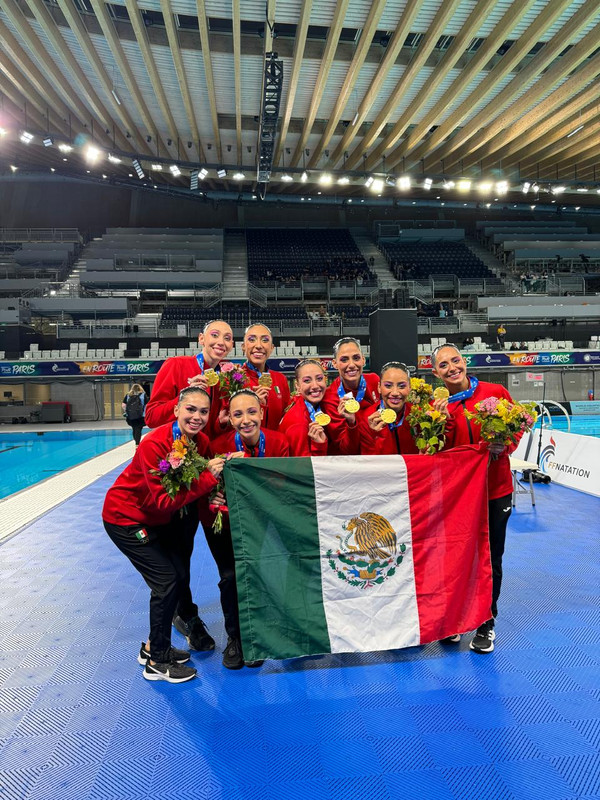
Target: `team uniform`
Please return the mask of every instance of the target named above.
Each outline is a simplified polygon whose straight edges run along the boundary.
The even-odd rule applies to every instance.
[[[311,417],[304,398],[299,395],[292,397],[292,403],[281,420],[279,431],[285,435],[289,443],[290,456],[324,456],[328,454],[328,440],[322,443],[316,442],[308,436],[308,431],[311,421]]]
[[[347,455],[358,454],[358,439],[356,435],[348,434],[348,422],[337,410],[341,398],[346,392],[339,375],[326,390],[321,406],[322,410],[331,417],[331,421],[326,430],[330,443],[328,455]],[[363,373],[364,385],[359,385],[357,392],[351,392],[360,405],[360,410],[357,415],[379,399],[379,376],[374,373]]]
[[[273,370],[268,370],[264,373],[259,373],[247,362],[244,366],[244,371],[247,377],[247,383],[248,387],[254,390],[259,386],[259,380],[260,374],[269,374],[272,379],[272,385],[269,391],[266,406],[261,406],[263,413],[262,429],[278,430],[280,422],[285,410],[290,402],[290,391],[288,382],[284,374]]]
[[[175,438],[173,424],[169,423],[149,432],[141,442],[131,462],[107,492],[102,513],[105,529],[114,543],[129,559],[142,576],[151,590],[150,609],[150,654],[152,660],[161,663],[168,661],[171,645],[171,625],[175,613],[186,621],[198,615],[198,610],[192,599],[190,587],[190,561],[197,522],[196,500],[216,488],[217,481],[208,470],[203,471],[187,490],[184,486],[173,499],[169,498],[157,475],[151,473],[170,452]],[[209,440],[200,431],[195,438],[199,454],[209,458]],[[180,515],[179,511],[185,507],[186,514]]]
[[[201,374],[205,371],[202,357],[201,356],[180,356],[167,359],[160,368],[153,385],[150,399],[145,410],[145,424],[152,429],[171,421],[173,415],[173,410],[181,391],[189,386],[189,379]],[[211,439],[223,432],[224,428],[219,424],[219,413],[223,407],[223,403],[218,385],[206,389],[210,396],[210,411],[209,420],[205,429],[207,434]],[[220,370],[217,365],[214,371]]]
[[[375,455],[418,454],[418,449],[411,434],[407,419],[411,407],[411,403],[404,403],[402,420],[393,424],[387,424],[379,431],[375,431],[370,428],[368,422],[368,417],[380,409],[380,403],[376,402],[358,413],[358,424],[361,455]]]
[[[509,456],[516,448],[518,444],[510,444],[505,452],[495,458],[491,458],[488,469],[489,533],[493,579],[492,610],[493,617],[497,617],[497,601],[500,593],[502,577],[502,557],[504,552],[507,524],[512,508],[512,497],[513,485]],[[474,412],[476,404],[489,397],[503,398],[513,403],[510,393],[501,385],[479,381],[473,392],[457,393],[458,400],[454,400],[452,395],[449,399],[449,411],[452,415],[454,422],[451,438],[451,446],[476,443],[480,441],[480,426],[464,417],[464,411]],[[474,380],[470,378],[471,388]],[[469,393],[468,397],[462,396]]]
[[[210,509],[206,498],[202,498],[198,504],[199,515],[205,534],[208,545],[218,569],[220,579],[219,583],[220,597],[226,631],[229,638],[240,639],[239,618],[235,569],[235,562],[228,515],[223,514],[223,529],[218,533],[213,532],[212,527],[216,514]],[[235,431],[229,431],[212,442],[211,449],[214,455],[243,451],[246,457],[288,457],[289,447],[286,437],[278,431],[262,430],[257,448],[249,448]]]

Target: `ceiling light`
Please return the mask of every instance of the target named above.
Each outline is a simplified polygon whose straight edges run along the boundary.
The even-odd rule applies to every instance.
[[[233,179],[237,181],[241,181],[245,180],[245,175],[243,172],[239,171],[233,175]]]
[[[582,193],[586,193],[590,190],[584,185],[579,185],[576,190],[577,192]]]
[[[353,202],[352,198],[348,198],[348,201],[347,201],[349,204]]]
[[[220,178],[225,178],[227,175],[227,170],[224,168],[219,168],[217,171],[217,176]]]
[[[554,195],[557,195],[562,193],[566,190],[566,186],[562,185],[557,185],[559,186],[553,186],[551,190]]]
[[[488,181],[484,181],[479,183],[477,189],[478,187],[479,192],[483,193],[487,193],[491,191],[493,187],[493,186],[492,182]]]
[[[319,183],[322,185],[331,185],[333,178],[332,180],[332,175],[329,173],[322,173],[320,177],[319,178]]]
[[[202,168],[198,171],[198,175],[199,179],[203,179],[208,175],[208,171],[206,168]]]
[[[110,162],[114,164],[119,164],[121,163],[121,159],[115,155],[109,154],[108,157],[109,162]]]
[[[307,182],[308,178],[308,175],[306,171],[303,171],[302,175],[301,173],[300,181],[304,183]]]
[[[0,127],[0,136],[5,136],[7,134],[7,130],[4,128]]]
[[[115,89],[112,89],[111,92],[115,100],[118,105],[121,105],[121,101],[116,92]]]
[[[535,211],[536,205],[531,205],[530,208],[533,212],[534,209]]]
[[[506,180],[502,180],[495,183],[496,192],[501,195],[501,194],[505,194],[508,192],[509,186],[507,181]]]
[[[139,179],[143,179],[145,176],[141,163],[137,159],[133,159],[132,164],[134,168]]]
[[[366,188],[370,188],[372,185],[374,181],[374,177],[370,176],[365,180],[365,184],[364,184]]]
[[[403,176],[397,179],[396,186],[401,190],[409,190],[411,186],[411,180],[409,176]]]
[[[426,178],[424,179],[423,188],[426,190],[430,190],[433,184],[433,180],[430,178]]]
[[[13,173],[17,171],[18,169],[18,167],[14,165],[10,165],[10,168]]]
[[[174,177],[178,177],[181,173],[181,172],[178,166],[174,164],[173,164],[171,165],[170,165],[169,169]]]
[[[288,183],[293,181],[293,177],[290,175],[286,173],[284,173],[281,177],[281,181],[284,182],[288,182]]]
[[[53,145],[54,141],[53,137],[48,135],[49,136],[44,137],[42,141],[44,147],[48,147]]]
[[[348,176],[342,176],[337,181],[339,185],[347,185],[351,182]]]
[[[455,187],[455,182],[451,180],[444,180],[443,188],[447,189],[451,189]]]
[[[85,153],[85,157],[88,163],[92,164],[99,160],[101,156],[101,151],[97,148],[91,145],[86,148]]]
[[[155,164],[151,164],[150,169],[154,171],[162,171],[162,164],[154,163]]]
[[[396,186],[397,182],[396,178],[392,176],[387,176],[385,180],[385,184],[389,186],[394,187]]]
[[[383,191],[385,185],[383,179],[375,178],[369,188],[373,192],[378,194]]]
[[[537,193],[539,192],[539,184],[535,182],[533,184],[532,182],[531,188],[532,192]]]
[[[531,187],[531,183],[526,181],[526,182],[523,183],[522,188],[522,192],[526,195]]]
[[[568,134],[566,138],[570,138],[571,137],[584,128],[584,124],[581,124]]]
[[[471,187],[471,180],[466,179],[462,179],[457,182],[456,186],[459,191],[468,191]]]
[[[23,131],[19,138],[24,144],[28,144],[33,140],[34,136],[26,131]]]
[[[575,211],[579,211],[581,207],[580,206],[576,206],[575,209]]]
[[[67,153],[72,151],[72,146],[66,143],[62,143],[58,145],[59,152],[60,151],[64,153]]]

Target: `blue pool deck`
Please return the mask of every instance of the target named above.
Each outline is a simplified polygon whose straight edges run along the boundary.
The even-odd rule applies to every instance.
[[[105,492],[120,470],[113,469],[0,545],[0,800],[119,800],[166,797],[217,800],[263,800],[330,799],[393,800],[403,798],[463,800],[589,800],[600,797],[600,628],[598,539],[600,500],[556,485],[536,486],[537,507],[521,496],[510,521],[496,651],[487,657],[469,652],[467,640],[454,647],[439,644],[378,654],[316,657],[281,662],[267,661],[260,669],[229,672],[221,666],[219,653],[194,655],[200,678],[181,686],[144,682],[136,656],[147,629],[148,589],[103,532],[100,513]],[[220,650],[226,641],[218,601],[216,570],[200,533],[193,560],[194,594]]]

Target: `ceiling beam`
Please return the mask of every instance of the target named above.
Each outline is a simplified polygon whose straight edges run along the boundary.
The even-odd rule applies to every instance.
[[[90,0],[100,27],[114,58],[125,85],[136,107],[148,134],[152,136],[157,145],[158,155],[161,147],[165,154],[170,153],[162,138],[142,96],[114,26],[113,21],[108,12],[104,0]],[[132,135],[128,130],[126,134]]]
[[[103,89],[108,100],[112,106],[112,114],[119,119],[125,131],[131,131],[136,147],[142,152],[147,152],[147,145],[129,114],[124,104],[117,102],[113,94],[113,83],[106,70],[81,19],[78,9],[72,0],[57,0],[59,6],[85,55],[93,69]],[[114,140],[119,147],[129,147],[126,137],[122,129],[117,127],[113,120]],[[38,4],[40,0],[33,0]]]
[[[402,102],[402,97],[414,82],[432,54],[439,39],[461,0],[447,0],[436,15],[432,25],[427,31],[419,45],[416,52],[381,110],[359,144],[350,155],[346,163],[350,169],[358,164],[362,156],[375,142],[391,116]],[[401,25],[393,36],[397,46],[401,48],[410,30],[413,20],[417,13],[420,3],[409,3],[403,12],[409,19],[402,18]],[[367,112],[376,99],[388,70],[380,76],[378,72],[372,85],[361,103],[357,125],[361,125],[365,118]],[[379,146],[377,155],[373,154],[367,160],[367,165],[376,165],[378,159],[383,157],[385,148]],[[339,146],[334,154],[339,161],[340,150]],[[355,134],[349,130],[345,133],[353,139]],[[344,145],[345,135],[340,145]],[[345,150],[345,144],[340,151]]]
[[[495,27],[476,52],[472,60],[464,67],[448,89],[403,141],[390,153],[386,155],[386,163],[390,169],[407,157],[419,144],[452,104],[452,98],[462,95],[469,87],[473,81],[495,55],[497,50],[515,27],[536,3],[536,0],[528,0],[511,4]],[[456,127],[453,112],[442,124],[451,132]],[[387,149],[400,138],[392,131],[391,137],[385,139],[381,146]],[[419,160],[420,154],[412,161]],[[438,137],[442,141],[445,134]],[[367,159],[367,165],[372,163]],[[433,135],[437,134],[437,129]]]
[[[292,69],[288,83],[285,110],[282,119],[278,141],[273,161],[274,166],[279,163],[285,143],[291,118],[302,65],[313,0],[303,0],[298,28],[295,36]]]
[[[39,96],[34,93],[35,101],[29,96],[32,90],[24,76],[18,72],[12,63],[7,61],[4,54],[0,52],[0,90],[3,94],[2,103],[2,111],[11,115],[18,129],[26,129],[33,127],[41,131],[47,130],[49,126],[47,116],[44,112]]]
[[[242,95],[241,72],[241,13],[240,4],[241,0],[232,0],[232,23],[233,45],[234,75],[235,107],[235,123],[237,160],[239,164],[243,163],[242,124]]]
[[[207,87],[211,119],[215,144],[215,148],[218,161],[222,161],[222,149],[218,119],[215,88],[210,50],[210,42],[208,30],[208,22],[204,0],[196,0],[197,11],[201,45],[205,77]]]
[[[350,0],[337,0],[336,10],[329,31],[324,54],[320,64],[319,71],[302,131],[292,157],[290,166],[298,166],[304,152],[305,146],[311,131],[327,82],[328,77],[335,55],[339,39]]]
[[[372,0],[367,19],[362,29],[353,59],[345,76],[344,81],[336,99],[334,107],[328,118],[326,128],[317,145],[312,151],[308,166],[312,168],[317,167],[322,152],[326,148],[347,104],[370,47],[380,19],[385,7],[387,0]],[[387,53],[382,62],[386,63]],[[387,74],[387,69],[381,79]],[[452,4],[456,0],[450,0]],[[390,68],[391,63],[387,62]]]
[[[72,86],[72,81],[67,80],[41,43],[39,38],[29,22],[24,15],[15,0],[3,0],[3,9],[30,52],[34,53],[42,64],[46,74],[52,83],[65,99],[68,105],[79,117],[88,135],[92,133],[93,117],[89,109],[81,100],[76,86]],[[100,143],[109,145],[111,141],[107,137],[101,120],[97,118],[94,133]]]
[[[578,33],[589,25],[598,15],[597,0],[587,0],[551,40],[541,49],[527,66],[517,74],[503,90],[495,97],[448,142],[442,146],[439,157],[444,158],[450,153],[455,154],[454,163],[460,158],[473,163],[473,158],[467,158],[475,148],[484,144],[516,119],[533,103],[572,70],[577,68],[598,46],[598,30],[590,32],[565,55],[559,56]],[[548,22],[548,27],[564,9],[559,6]],[[540,19],[547,15],[553,7],[551,3],[540,15]],[[542,76],[522,95],[523,88],[541,75]],[[527,46],[532,46],[535,35],[528,40]],[[498,110],[504,110],[502,114],[498,115]],[[517,45],[509,49],[509,54]],[[509,105],[517,98],[515,104]],[[483,83],[489,81],[491,75]]]

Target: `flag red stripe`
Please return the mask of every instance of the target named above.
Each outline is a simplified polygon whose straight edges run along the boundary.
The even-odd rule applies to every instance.
[[[416,590],[422,643],[436,641],[451,635],[472,630],[491,617],[492,582],[488,530],[487,485],[488,452],[486,446],[474,445],[460,447],[432,456],[405,456],[408,478]]]

